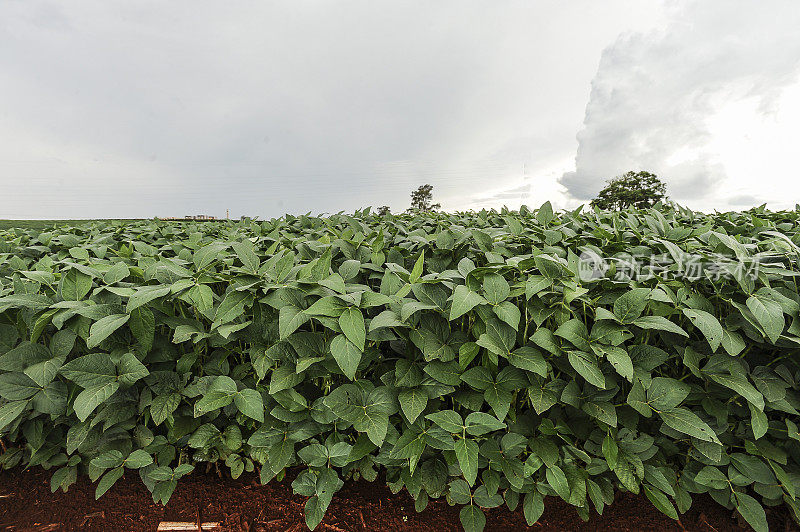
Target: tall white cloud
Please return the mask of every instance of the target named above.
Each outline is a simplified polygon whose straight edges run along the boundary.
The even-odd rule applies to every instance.
[[[657,173],[667,182],[669,195],[680,202],[718,207],[730,204],[740,205],[744,197],[740,194],[725,202],[728,173],[718,151],[714,146],[710,124],[715,116],[730,103],[754,97],[760,114],[774,112],[783,90],[796,81],[800,60],[800,5],[792,0],[761,2],[747,0],[703,1],[687,3],[669,3],[669,24],[663,30],[623,35],[603,52],[586,111],[583,127],[577,136],[579,143],[575,160],[575,170],[563,174],[559,181],[575,200],[589,200],[604,186],[606,180],[629,170],[648,170]]]

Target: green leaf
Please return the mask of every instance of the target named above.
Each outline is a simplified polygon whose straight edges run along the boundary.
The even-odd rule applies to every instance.
[[[206,423],[198,428],[191,436],[187,442],[190,447],[197,449],[207,448],[218,442],[221,442],[221,434],[219,429],[215,426],[209,423]]]
[[[554,212],[550,201],[545,201],[537,211],[536,218],[538,222],[542,225],[548,225],[554,218]],[[534,524],[529,522],[529,526],[530,525]]]
[[[747,379],[743,374],[738,372],[730,375],[722,373],[709,373],[708,376],[714,381],[721,385],[731,389],[749,401],[753,405],[762,411],[765,405],[763,396]]]
[[[605,379],[603,374],[598,366],[594,355],[580,351],[570,351],[568,354],[568,359],[571,366],[588,382],[601,389],[605,389]]]
[[[633,363],[629,354],[624,349],[620,347],[600,345],[593,345],[593,350],[596,354],[604,356],[613,367],[617,373],[629,381],[633,381],[634,373]]]
[[[422,388],[410,388],[402,390],[398,395],[398,398],[401,408],[409,423],[413,423],[424,410],[428,401],[428,397]]]
[[[619,455],[617,465],[614,470],[614,472],[622,485],[629,491],[635,494],[639,493],[639,484],[636,473],[636,464],[631,459],[631,455],[627,453]]]
[[[343,335],[337,335],[333,340],[330,347],[333,357],[344,374],[351,380],[355,380],[355,375],[362,357],[362,351],[348,339]]]
[[[228,244],[223,242],[212,242],[198,249],[194,252],[193,261],[198,270],[202,270],[221,258],[222,252],[228,248]]]
[[[793,501],[796,496],[796,488],[792,480],[780,465],[770,461],[770,466],[771,466],[779,482],[786,493]]]
[[[495,382],[490,370],[483,366],[476,366],[469,369],[460,376],[460,380],[465,382],[477,390],[486,390],[494,386]]]
[[[588,330],[583,322],[574,318],[563,324],[556,330],[554,334],[567,340],[579,350],[587,351],[591,350]]]
[[[167,480],[169,481],[159,482],[153,488],[152,495],[154,502],[159,502],[163,505],[167,504],[172,494],[177,486],[177,480]]]
[[[213,382],[203,397],[195,404],[194,413],[194,417],[199,417],[205,414],[224,407],[232,403],[238,392],[236,383],[229,376],[219,376]]]
[[[44,330],[50,323],[52,317],[59,310],[54,309],[45,312],[39,316],[35,323],[31,333],[30,342],[36,342],[39,338]]]
[[[117,381],[117,373],[116,368],[110,357],[105,353],[92,353],[75,359],[68,362],[61,367],[61,374],[82,388],[88,388]]]
[[[730,356],[737,356],[746,348],[746,344],[740,335],[736,332],[723,328],[723,337],[721,343],[722,347],[727,351]]]
[[[446,431],[453,433],[461,433],[465,427],[463,420],[459,414],[452,410],[443,410],[424,416]]]
[[[65,492],[67,492],[68,488],[77,481],[77,467],[62,467],[55,472],[51,478],[51,492],[55,493],[60,488]]]
[[[486,300],[491,304],[497,305],[506,299],[510,293],[510,288],[508,283],[503,276],[495,273],[487,273],[484,277],[483,284],[483,288]]]
[[[698,472],[694,479],[695,483],[715,489],[723,489],[728,487],[729,482],[727,477],[716,467],[710,466],[706,466]]]
[[[523,504],[523,510],[526,521],[529,526],[533,526],[537,522],[544,512],[544,507],[543,496],[535,491],[533,492],[526,493]]]
[[[465,479],[471,487],[474,484],[477,477],[478,467],[478,445],[474,440],[462,438],[457,438],[454,444],[454,450],[460,467]]]
[[[88,417],[99,405],[103,403],[119,389],[119,382],[109,382],[107,383],[89,387],[83,390],[75,399],[73,407],[78,418],[81,422],[85,421]]]
[[[452,304],[450,309],[449,320],[452,321],[460,317],[470,311],[478,305],[489,303],[482,296],[470,290],[464,285],[457,285],[453,293],[452,300]]]
[[[460,478],[456,478],[449,483],[449,491],[448,493],[451,500],[456,504],[469,504],[472,499],[471,489],[468,483],[464,480]]]
[[[322,503],[317,495],[312,495],[306,502],[304,509],[305,521],[307,526],[310,530],[314,530],[319,525],[323,518],[327,509]]]
[[[552,286],[552,279],[538,275],[531,275],[526,279],[525,290],[526,299],[529,299],[543,290]]]
[[[244,314],[244,309],[250,298],[249,292],[229,291],[215,311],[214,318],[214,323],[216,327],[230,322],[236,319],[240,316]]]
[[[28,367],[24,370],[24,374],[28,376],[35,384],[42,388],[51,383],[58,373],[67,357],[63,355],[34,364]]]
[[[460,520],[465,532],[481,532],[484,530],[486,523],[486,518],[484,513],[478,506],[470,504],[462,507],[459,514]]]
[[[548,483],[559,496],[565,501],[569,501],[570,495],[570,491],[568,481],[566,476],[562,469],[556,465],[546,468],[546,479]]]
[[[354,307],[348,307],[339,318],[339,324],[345,336],[359,351],[363,351],[365,346],[366,330],[363,315],[359,309]]]
[[[305,313],[300,309],[291,305],[281,307],[279,314],[279,334],[281,340],[285,339],[310,319],[309,315]]]
[[[391,454],[391,458],[409,459],[410,463],[410,467],[412,471],[425,449],[426,445],[423,433],[410,429],[400,436],[392,449]]]
[[[647,391],[647,402],[657,410],[667,410],[678,406],[688,395],[690,391],[690,386],[681,381],[675,379],[663,377],[654,377]]]
[[[723,329],[717,318],[705,311],[696,309],[683,309],[683,312],[690,320],[703,334],[706,338],[711,348],[712,352],[715,352],[721,344],[723,336]]]
[[[292,388],[303,381],[303,376],[298,374],[295,368],[290,364],[277,367],[271,374],[269,388],[269,393],[274,395],[283,390]]]
[[[616,466],[618,454],[618,446],[616,442],[609,432],[604,439],[602,445],[602,452],[605,459],[610,469],[613,470]]]
[[[126,314],[113,314],[100,319],[91,326],[90,335],[86,342],[88,348],[91,349],[97,346],[114,332],[121,327],[130,319],[130,315]]]
[[[16,420],[25,409],[28,403],[27,399],[26,400],[10,401],[0,407],[0,431]]]
[[[416,262],[411,272],[409,279],[412,284],[418,281],[422,274],[424,269],[424,250],[423,250]]]
[[[530,387],[528,390],[528,395],[533,407],[537,414],[541,415],[542,413],[546,411],[557,403],[557,398],[553,391],[544,387]]]
[[[763,460],[756,456],[742,453],[732,453],[730,456],[731,464],[749,480],[763,484],[774,484],[776,479],[773,473]]]
[[[124,467],[118,467],[111,470],[104,475],[100,480],[97,485],[95,498],[98,499],[110,489],[116,481],[123,476],[124,471]]]
[[[316,301],[308,308],[303,311],[305,313],[311,316],[325,316],[338,318],[347,309],[347,305],[339,298],[335,296],[324,296]]]
[[[755,439],[757,440],[764,436],[769,428],[768,419],[765,413],[750,403],[748,404],[751,414],[751,428]]]
[[[238,410],[245,415],[260,422],[264,422],[264,408],[262,396],[259,392],[253,389],[244,389],[234,396],[234,402]]]
[[[148,308],[143,306],[133,310],[130,314],[130,318],[128,325],[133,335],[141,346],[144,353],[149,352],[152,347],[155,337],[155,320],[153,312]]]
[[[633,320],[633,325],[646,329],[662,330],[668,332],[678,334],[682,336],[689,337],[688,333],[680,327],[663,316],[643,316]]]
[[[773,343],[777,342],[785,326],[785,322],[782,309],[778,303],[759,294],[747,298],[746,305],[763,329],[768,339]]]
[[[407,327],[407,325],[400,320],[397,314],[390,310],[385,310],[370,321],[370,326],[369,328],[370,332],[380,328],[397,327]]]
[[[383,444],[388,428],[388,415],[379,408],[367,407],[359,418],[354,424],[354,428],[361,432],[365,432],[372,443],[379,447]]]
[[[693,436],[701,440],[720,444],[720,442],[713,430],[693,412],[685,408],[678,407],[657,412],[666,425],[679,432]]]
[[[521,313],[518,306],[510,301],[504,301],[497,305],[493,309],[494,313],[504,322],[511,326],[515,331],[519,329],[519,325],[521,320]]]
[[[518,368],[535,373],[543,377],[547,377],[548,365],[540,351],[535,348],[528,346],[523,346],[509,353],[508,360],[510,364]]]
[[[736,501],[736,509],[754,530],[756,532],[769,532],[769,529],[764,509],[758,501],[749,495],[735,491],[734,493]]]
[[[498,431],[506,428],[506,424],[495,417],[489,414],[481,412],[471,412],[466,418],[464,422],[466,432],[471,435],[477,436],[481,436],[489,432]]]
[[[255,253],[253,243],[246,239],[245,241],[233,242],[231,246],[239,259],[242,263],[245,269],[251,272],[257,272],[260,265],[260,261],[257,254]]]
[[[91,276],[79,271],[78,269],[73,268],[63,275],[60,284],[60,291],[64,300],[75,301],[82,300],[88,294],[92,287],[93,283]]]
[[[657,509],[669,517],[675,520],[679,519],[677,512],[674,506],[663,492],[657,488],[644,485],[643,488],[644,492],[647,497],[654,505]]]
[[[471,412],[464,421],[467,433],[473,436],[482,436],[485,434],[506,428],[506,424],[501,421],[492,415],[481,412]]]
[[[486,324],[486,332],[480,335],[477,344],[500,356],[508,357],[516,342],[516,331],[507,324],[497,320],[493,320]]]
[[[125,459],[124,463],[125,467],[132,469],[139,469],[147,466],[153,463],[153,458],[148,452],[142,449],[135,450]]]
[[[117,366],[118,374],[118,381],[125,386],[131,386],[139,380],[149,375],[149,372],[145,365],[141,363],[137,357],[132,353],[125,353],[120,359]]]
[[[69,329],[64,329],[55,333],[51,339],[50,344],[50,351],[55,358],[63,357],[67,357],[73,349],[77,336],[75,332]]]
[[[163,297],[170,293],[170,286],[145,286],[137,289],[137,291],[129,298],[126,309],[126,312],[130,314],[133,310],[142,306],[156,299]]]
[[[117,262],[103,275],[103,282],[108,285],[112,285],[125,279],[130,275],[130,270],[126,264],[122,262]]]
[[[621,323],[626,324],[634,322],[642,313],[646,307],[651,290],[644,288],[635,288],[618,297],[615,301],[613,307],[614,315],[618,318]]]
[[[199,312],[205,312],[213,308],[214,300],[214,294],[212,290],[209,286],[202,284],[191,287],[187,293],[187,295]]]

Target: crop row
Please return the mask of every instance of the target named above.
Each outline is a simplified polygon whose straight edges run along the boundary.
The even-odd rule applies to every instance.
[[[759,532],[768,529],[763,506],[783,505],[800,521],[800,295],[797,287],[800,213],[755,211],[709,215],[677,209],[553,213],[549,203],[536,210],[383,216],[368,213],[219,223],[104,222],[54,228],[0,230],[0,435],[5,440],[2,467],[41,466],[53,470],[52,488],[67,490],[80,474],[89,474],[101,496],[127,471],[136,470],[156,501],[167,502],[179,479],[199,466],[224,463],[233,477],[255,470],[265,483],[299,465],[293,491],[306,497],[306,522],[312,530],[321,521],[334,494],[348,478],[376,479],[381,469],[393,491],[408,490],[420,511],[435,497],[460,505],[465,530],[482,530],[485,508],[521,505],[529,524],[541,517],[545,496],[561,496],[585,519],[612,502],[614,490],[641,491],[664,513],[676,519],[691,506],[693,494],[708,493],[719,503],[738,512]]]

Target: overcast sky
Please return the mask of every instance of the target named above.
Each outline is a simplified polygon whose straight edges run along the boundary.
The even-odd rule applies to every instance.
[[[792,208],[800,199],[800,173],[797,161],[800,115],[800,1],[686,1],[387,2],[374,0],[337,2],[73,1],[2,0],[0,14],[0,218],[88,218],[174,216],[198,214],[271,217],[289,213],[351,211],[369,205],[406,209],[411,189],[428,182],[446,210],[536,206],[549,199],[559,208],[572,208],[593,197],[607,179],[628,170],[650,169],[667,181],[669,197],[689,207],[706,210],[736,210],[767,202],[770,208]]]

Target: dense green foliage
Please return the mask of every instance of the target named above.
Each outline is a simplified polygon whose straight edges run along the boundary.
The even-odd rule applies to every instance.
[[[651,207],[665,198],[666,190],[666,184],[659,179],[655,174],[645,171],[636,172],[631,171],[610,180],[607,185],[598,193],[598,197],[591,201],[591,205],[603,209],[618,210],[630,207],[642,209]]]
[[[53,468],[52,489],[67,489],[79,474],[89,473],[101,496],[126,470],[136,469],[156,500],[167,502],[179,478],[205,462],[225,462],[233,476],[257,469],[263,482],[283,477],[286,467],[301,466],[292,488],[306,497],[307,524],[317,526],[336,491],[351,477],[374,479],[382,468],[393,490],[408,489],[420,509],[437,496],[459,505],[466,530],[481,530],[485,521],[482,508],[522,505],[531,524],[542,514],[544,495],[562,496],[585,518],[612,502],[614,489],[642,492],[663,512],[675,518],[690,506],[692,494],[707,492],[722,505],[738,510],[757,531],[767,530],[763,505],[786,505],[797,519],[800,487],[800,296],[796,285],[800,213],[755,211],[708,216],[683,210],[553,213],[549,202],[535,211],[375,216],[365,212],[321,218],[287,216],[276,220],[208,223],[105,222],[67,228],[0,230],[0,427],[7,449],[0,459],[5,468],[20,464]],[[618,259],[613,267],[585,272],[581,252]],[[637,276],[621,274],[628,253],[648,264]],[[693,279],[683,269],[693,256],[711,264]]]

